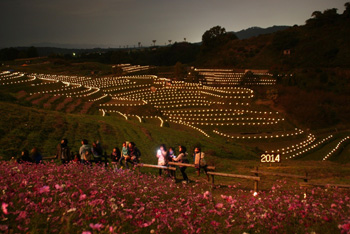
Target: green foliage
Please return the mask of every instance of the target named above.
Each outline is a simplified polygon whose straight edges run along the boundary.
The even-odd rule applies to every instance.
[[[38,53],[36,48],[32,46],[33,47],[25,48],[5,48],[0,50],[0,61],[6,61],[18,59],[23,58],[31,58],[38,57]]]
[[[201,48],[202,52],[206,53],[220,48],[230,41],[238,39],[236,35],[232,32],[228,33],[227,34],[226,29],[220,26],[215,26],[205,32],[202,36],[202,43]]]

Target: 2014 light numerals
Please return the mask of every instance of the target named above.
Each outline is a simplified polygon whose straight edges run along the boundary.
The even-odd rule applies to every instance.
[[[261,157],[261,162],[264,163],[277,163],[275,162],[279,163],[281,160],[280,154],[262,154]]]

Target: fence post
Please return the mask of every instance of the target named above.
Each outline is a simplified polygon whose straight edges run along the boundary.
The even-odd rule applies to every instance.
[[[307,184],[308,180],[308,174],[309,173],[305,172],[305,175],[304,182],[306,182]]]
[[[136,168],[137,166],[137,176],[139,179],[141,164],[139,167],[137,164]]]
[[[107,160],[108,162],[107,158],[107,154],[105,150],[104,155],[104,159],[105,167],[107,167]]]
[[[256,179],[254,182],[254,191],[257,192],[258,192],[258,183],[259,183]],[[258,171],[258,167],[256,167],[256,171],[255,176],[259,177],[257,176],[259,176]]]

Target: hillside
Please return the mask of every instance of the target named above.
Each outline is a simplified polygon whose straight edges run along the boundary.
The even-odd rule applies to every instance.
[[[213,162],[219,165],[223,162],[222,158],[231,159],[251,159],[259,161],[261,153],[278,153],[283,160],[298,158],[309,159],[309,154],[321,150],[320,154],[313,156],[313,160],[326,160],[325,156],[349,133],[345,118],[337,128],[316,128],[311,131],[299,123],[298,116],[286,115],[284,110],[274,104],[273,99],[276,95],[275,91],[277,79],[273,78],[271,74],[265,73],[251,77],[233,70],[203,69],[196,69],[192,71],[202,77],[202,84],[180,81],[172,81],[152,75],[98,76],[94,77],[35,73],[10,72],[6,71],[1,73],[0,93],[2,98],[2,134],[0,139],[7,147],[2,149],[1,156],[7,159],[18,154],[25,147],[39,146],[46,156],[54,154],[57,141],[66,136],[77,151],[81,139],[100,140],[108,152],[115,146],[120,146],[122,141],[135,141],[146,155],[145,160],[152,160],[154,150],[162,143],[172,146],[183,144],[191,151],[195,145],[201,145],[205,152],[214,156]],[[332,151],[330,161],[349,162],[349,158],[343,157],[348,152],[339,150]],[[144,66],[123,66],[124,71],[144,70]],[[314,115],[303,115],[311,121]],[[299,113],[299,107],[291,112]],[[53,66],[49,63],[44,63],[49,68]],[[34,64],[24,68],[36,67]],[[347,145],[348,140],[340,145]],[[43,64],[38,65],[43,70]],[[23,67],[13,66],[18,69]]]
[[[347,10],[342,14],[338,14],[332,10],[326,10],[318,16],[310,19],[305,25],[292,27],[287,29],[270,34],[257,36],[253,38],[242,40],[230,40],[226,45],[221,45],[207,54],[203,54],[204,58],[210,57],[210,60],[206,59],[201,60],[205,65],[226,67],[231,66],[244,68],[247,67],[259,69],[263,68],[272,70],[275,69],[281,71],[291,71],[302,68],[347,68],[350,61],[349,53],[350,49],[348,41],[349,29],[348,25],[350,20],[347,16]]]
[[[266,28],[256,27],[251,27],[247,29],[239,30],[241,31],[234,32],[235,34],[240,40],[245,39],[249,39],[249,38],[261,35],[273,33],[279,31],[284,30],[290,27],[291,26],[275,26],[277,25],[270,27]]]
[[[126,121],[123,117],[113,116],[80,115],[76,114],[66,114],[55,111],[40,110],[8,103],[0,102],[1,125],[0,132],[1,132],[0,143],[7,146],[1,148],[0,155],[2,158],[7,160],[13,157],[17,157],[23,149],[30,149],[35,146],[40,148],[44,156],[49,157],[53,156],[56,152],[56,147],[62,138],[67,138],[70,146],[74,152],[78,152],[82,138],[88,139],[91,142],[97,140],[101,142],[105,151],[109,154],[115,146],[120,148],[123,141],[134,141],[140,149],[142,153],[142,161],[148,163],[156,163],[155,153],[160,144],[165,144],[176,148],[179,145],[186,145],[190,151],[196,145],[201,145],[203,149],[208,152],[208,157],[210,161],[220,167],[226,168],[225,162],[230,159],[256,159],[257,155],[250,148],[244,149],[238,144],[232,143],[228,144],[224,144],[217,138],[208,138],[189,129],[180,125],[172,124],[168,127],[161,128],[158,123],[151,120],[144,123],[139,123],[136,118]]]

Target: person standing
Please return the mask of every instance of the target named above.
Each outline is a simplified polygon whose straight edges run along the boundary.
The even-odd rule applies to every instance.
[[[158,158],[158,164],[159,166],[163,166],[167,165],[167,153],[166,146],[163,144],[162,144],[157,151],[156,157]],[[162,170],[164,169],[159,169],[159,176],[163,175],[162,174]]]
[[[99,141],[94,141],[96,142],[93,142],[91,150],[93,155],[94,161],[94,162],[99,163],[102,161],[103,150],[102,149],[101,145]]]
[[[184,163],[189,163],[188,158],[187,160],[188,153],[186,152],[187,150],[185,146],[179,146],[179,155],[175,158],[173,158],[174,163],[175,162]],[[187,175],[185,171],[188,168],[185,166],[180,166],[180,172],[181,172],[185,183],[189,183],[189,180]]]
[[[70,150],[68,146],[68,141],[67,139],[63,139],[60,141],[62,142],[57,145],[56,156],[55,155],[56,160],[58,157],[61,161],[63,165],[64,164],[68,163],[71,159]]]
[[[205,158],[204,158],[205,156],[204,152],[202,152],[200,147],[196,147],[194,150],[194,161],[195,167],[197,171],[197,175],[199,176],[200,174],[200,170],[202,167],[205,173],[208,181],[209,181],[209,175],[207,173],[207,164]]]
[[[88,144],[88,140],[84,139],[83,139],[81,143],[82,145],[79,150],[79,154],[81,158],[81,162],[85,164],[93,162],[92,161],[92,155],[91,148]]]
[[[122,147],[122,152],[121,152],[122,154],[120,158],[120,161],[119,162],[121,166],[120,168],[122,169],[124,164],[123,163],[124,160],[125,164],[125,165],[128,169],[128,166],[126,162],[128,161],[126,160],[130,160],[129,149],[126,142],[123,142]]]
[[[168,149],[167,158],[167,162],[173,162],[173,158],[176,158],[175,152],[173,148],[174,147],[169,147]],[[175,171],[169,170],[168,173],[169,171],[169,176],[171,177],[175,177]]]

